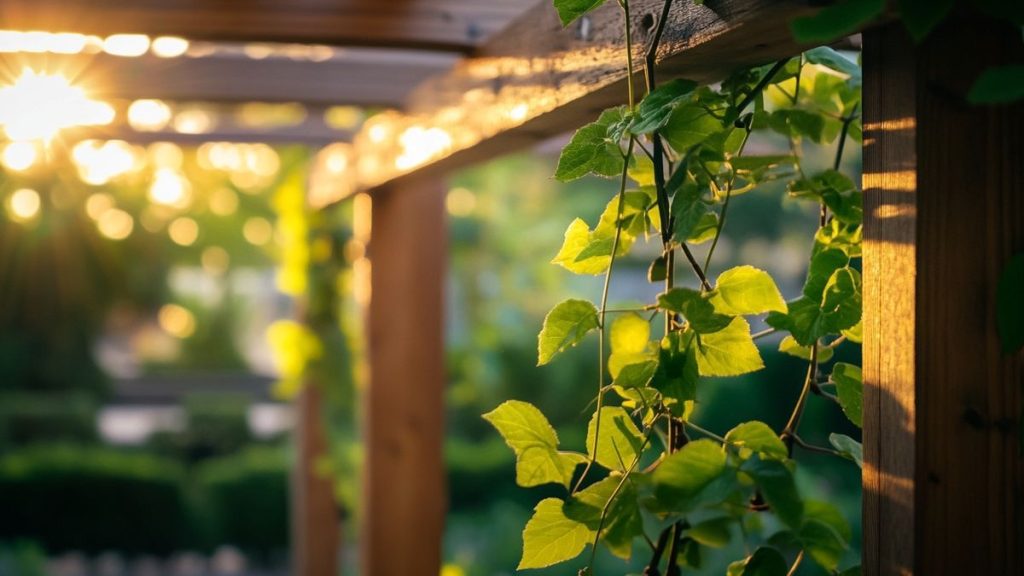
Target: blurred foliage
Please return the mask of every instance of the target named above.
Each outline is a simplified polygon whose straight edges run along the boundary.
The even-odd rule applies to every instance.
[[[33,442],[52,441],[67,441],[90,442],[97,439],[96,421],[97,403],[88,392],[44,393],[12,392],[0,391],[0,449]]]
[[[247,419],[249,400],[247,396],[240,395],[205,393],[195,393],[186,397],[183,403],[186,425],[181,432],[160,432],[153,435],[147,444],[157,453],[184,463],[195,463],[206,459],[233,454],[254,442]]]

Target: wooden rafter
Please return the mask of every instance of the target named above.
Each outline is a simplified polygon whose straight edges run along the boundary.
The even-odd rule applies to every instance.
[[[484,40],[531,4],[535,0],[293,0],[224,0],[214,1],[174,0],[5,0],[0,7],[0,28],[26,30],[70,31],[88,34],[142,33],[152,35],[175,35],[197,40],[313,43],[356,46],[380,46],[465,52]]]
[[[410,96],[406,114],[370,124],[357,140],[362,165],[358,177],[361,187],[370,188],[416,173],[439,173],[527,146],[595,119],[601,109],[624,102],[626,92],[623,17],[618,6],[610,2],[563,31],[554,10],[546,3],[536,6],[448,72],[427,81]],[[788,24],[793,17],[811,11],[809,0],[721,0],[700,5],[690,2],[675,2],[658,54],[660,74],[667,78],[680,76],[706,82],[717,80],[738,67],[767,62],[801,52],[792,39]],[[638,63],[662,4],[661,0],[633,1],[634,48]],[[421,147],[409,155],[410,145]]]
[[[70,55],[14,53],[0,55],[0,80],[19,74],[26,67],[41,71],[60,72],[82,84],[92,96],[104,98],[156,98],[168,100],[216,102],[295,102],[313,105],[330,105],[345,104],[393,107],[402,105],[409,92],[428,77],[448,70],[458,57],[451,54],[426,53],[403,50],[359,49],[336,50],[336,55],[322,62],[300,61],[280,56],[258,59],[247,56],[237,47],[227,46],[208,56],[196,57],[160,58],[150,55],[134,58],[95,54]]]

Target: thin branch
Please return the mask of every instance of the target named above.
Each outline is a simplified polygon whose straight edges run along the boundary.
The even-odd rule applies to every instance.
[[[769,336],[779,331],[775,328],[769,328],[764,330],[763,330],[756,333],[752,334],[751,339],[756,340]]]
[[[843,457],[842,454],[835,450],[828,448],[809,444],[796,434],[793,434],[792,438],[795,445],[801,448],[809,451]]]
[[[737,107],[736,111],[737,115],[742,114],[746,107],[750,105],[761,91],[768,85],[777,72],[783,68],[787,64],[790,59],[788,58],[777,62],[754,87],[741,102]]]
[[[787,576],[794,576],[804,556],[804,550],[801,549],[796,557],[792,566],[787,573]]]

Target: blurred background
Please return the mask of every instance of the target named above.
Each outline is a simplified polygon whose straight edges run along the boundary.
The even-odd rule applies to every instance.
[[[232,104],[91,98],[58,71],[8,66],[0,74],[0,557],[0,575],[284,575],[289,567],[289,485],[294,462],[295,398],[310,372],[316,374],[329,452],[314,463],[317,475],[330,480],[343,529],[341,557],[348,574],[357,563],[360,465],[359,397],[364,381],[360,269],[366,264],[357,197],[321,211],[307,208],[319,188],[333,186],[351,159],[345,144],[292,145],[240,136],[238,129],[306,126],[311,116],[331,130],[355,130],[382,110],[341,105],[314,110],[295,104]],[[593,338],[549,366],[536,368],[536,336],[545,312],[565,297],[599,298],[602,278],[578,277],[548,263],[560,247],[566,225],[578,215],[592,224],[615,192],[611,182],[589,179],[564,186],[551,178],[563,139],[455,174],[446,197],[450,239],[446,336],[448,375],[445,454],[449,493],[443,576],[512,574],[521,554],[521,531],[535,503],[553,492],[515,487],[513,454],[480,415],[510,397],[535,403],[558,429],[563,446],[582,451],[597,368]],[[743,262],[771,271],[787,298],[800,292],[816,220],[814,208],[785,199],[784,189],[767,186],[736,201],[713,264],[714,273]],[[701,389],[696,421],[717,432],[754,417],[780,428],[802,382],[805,363],[777,352],[778,340],[759,340],[767,369],[749,376],[712,381]],[[860,471],[842,460],[809,454],[801,479],[809,492],[843,507],[859,542]],[[653,243],[637,245],[612,284],[611,303],[651,301],[660,288],[646,282],[646,267],[660,249]],[[832,403],[810,403],[802,436],[815,444],[846,421]],[[1,56],[52,52],[61,40],[0,31]],[[264,58],[330,58],[321,51],[264,47]],[[808,147],[804,165],[829,165],[834,151]],[[706,560],[706,573],[722,573],[733,549]],[[750,144],[763,154],[786,144],[762,137]],[[845,170],[859,176],[859,148],[849,148]],[[611,574],[629,570],[610,556],[601,560]],[[35,116],[7,112],[27,100]],[[846,346],[839,359],[859,363]],[[191,49],[163,41],[167,50]]]

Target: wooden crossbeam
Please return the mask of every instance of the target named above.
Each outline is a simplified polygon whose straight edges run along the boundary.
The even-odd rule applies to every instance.
[[[0,28],[26,30],[68,31],[90,34],[142,33],[152,35],[175,35],[198,40],[315,43],[360,46],[382,46],[465,52],[498,30],[535,0],[301,0],[284,2],[279,0],[225,0],[213,1],[171,0],[5,0],[0,7]]]
[[[366,105],[392,107],[402,105],[413,88],[430,76],[448,70],[458,57],[452,54],[424,53],[405,50],[359,49],[336,50],[333,57],[321,62],[295,60],[280,56],[258,59],[247,56],[241,46],[221,46],[211,55],[199,57],[160,58],[150,55],[134,58],[119,57],[101,53],[71,55],[16,53],[0,54],[0,80],[5,80],[26,68],[53,73],[59,72],[81,84],[93,96],[107,99],[116,98],[134,99],[149,98],[183,101],[227,102],[296,102],[312,105]]]
[[[393,115],[368,124],[356,139],[360,157],[359,183],[362,188],[372,188],[412,174],[440,173],[512,151],[574,128],[597,117],[599,110],[625,101],[627,76],[624,43],[624,19],[617,4],[610,2],[563,31],[554,10],[546,2],[536,6],[447,73],[428,80],[411,95],[404,115]],[[809,0],[719,0],[702,3],[674,2],[658,53],[659,73],[665,78],[681,76],[704,82],[716,81],[738,67],[769,62],[802,51],[791,37],[788,24],[793,17],[809,12]],[[662,5],[661,0],[633,1],[632,26],[638,63]]]

